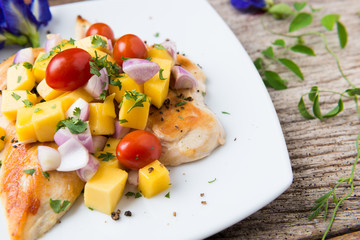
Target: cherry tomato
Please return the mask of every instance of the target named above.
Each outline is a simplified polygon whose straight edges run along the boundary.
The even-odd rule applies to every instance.
[[[99,35],[103,36],[111,40],[112,41],[114,41],[114,34],[112,29],[107,24],[103,23],[93,23],[89,28],[86,33],[86,36]]]
[[[131,169],[137,170],[160,158],[161,152],[161,145],[159,139],[152,133],[147,131],[141,130],[136,130],[128,134],[121,140],[117,146],[116,151],[116,155],[120,163],[125,166]]]
[[[63,51],[54,56],[49,63],[46,69],[46,76],[45,74],[46,83],[52,88],[57,90],[66,91],[71,91],[76,89],[87,83],[87,82],[92,75],[90,72],[90,67],[89,60],[91,59],[91,55],[83,49],[77,48],[72,48]]]
[[[137,36],[132,34],[126,34],[119,38],[116,42],[113,49],[113,55],[117,63],[118,63],[121,67],[123,62],[122,57],[125,58],[140,58],[145,59],[147,56],[147,48],[143,41]]]

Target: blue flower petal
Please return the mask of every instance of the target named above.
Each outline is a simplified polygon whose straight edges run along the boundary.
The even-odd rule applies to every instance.
[[[47,25],[47,23],[51,20],[52,16],[50,11],[48,1],[46,0],[33,0],[30,6],[30,9],[33,14],[39,25]]]
[[[265,0],[231,0],[231,4],[236,8],[240,10],[246,10],[251,7],[257,8],[260,9],[264,8],[266,5],[266,4]]]
[[[1,7],[0,8],[0,34],[2,32],[2,28],[6,26],[6,24],[4,14]]]

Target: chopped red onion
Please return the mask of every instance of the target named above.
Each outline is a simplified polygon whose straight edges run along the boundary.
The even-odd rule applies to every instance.
[[[73,138],[70,138],[70,139],[57,148],[61,156],[61,162],[58,168],[57,167],[57,171],[72,171],[80,169],[86,166],[89,160],[89,154],[87,149],[77,140]]]
[[[124,137],[130,130],[130,128],[121,126],[119,121],[115,119],[114,122],[115,127],[115,131],[112,137],[119,139]]]
[[[29,47],[30,48],[25,48],[18,51],[15,56],[14,58],[14,62],[15,64],[19,63],[28,62],[32,64],[34,64],[34,61],[33,48]]]
[[[70,117],[74,117],[74,112],[75,108],[79,108],[80,110],[80,114],[79,119],[83,121],[87,121],[89,117],[89,103],[84,100],[81,98],[79,98],[72,104],[66,112],[65,114],[66,118]]]
[[[171,55],[174,60],[175,61],[176,61],[177,55],[177,49],[176,44],[175,42],[171,40],[167,40],[160,44],[165,47],[170,55]]]
[[[139,84],[142,84],[150,79],[160,70],[160,66],[156,63],[148,60],[142,59],[133,58],[127,60],[123,62],[122,68],[125,73]]]
[[[59,167],[61,161],[61,157],[59,152],[55,149],[47,146],[38,146],[37,149],[38,153],[37,154],[39,163],[41,167],[43,172],[55,170]]]
[[[196,78],[189,72],[185,69],[180,66],[175,65],[172,69],[172,76],[173,76],[171,84],[172,88],[177,89],[195,88],[198,86],[198,82]]]
[[[89,158],[88,162],[86,166],[77,170],[77,174],[82,181],[86,182],[88,181],[95,175],[100,164],[98,160],[93,156],[90,154],[88,154],[88,158]]]
[[[93,137],[92,135],[93,141],[94,150],[95,152],[102,151],[104,148],[108,138],[104,136],[100,135],[94,135]]]
[[[62,39],[60,35],[61,34],[47,34],[47,38],[44,49],[46,53],[51,51],[54,47],[61,43]]]
[[[105,68],[102,68],[100,71],[100,76],[94,75],[90,78],[84,88],[91,96],[98,100],[100,99],[100,97],[101,93],[105,90],[108,90],[108,76],[107,72]]]

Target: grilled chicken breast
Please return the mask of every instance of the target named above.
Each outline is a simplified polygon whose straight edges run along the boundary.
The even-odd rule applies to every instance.
[[[50,171],[47,179],[43,174],[37,158],[37,146],[42,145],[57,147],[56,143],[40,144],[20,144],[15,147],[12,145],[16,140],[16,136],[14,123],[8,121],[5,117],[0,114],[0,126],[6,129],[5,147],[2,153],[2,166],[0,172],[0,197],[8,223],[8,229],[10,240],[31,240],[39,238],[41,236],[55,225],[61,217],[69,208],[59,213],[55,213],[50,206],[50,199],[63,201],[68,200],[72,204],[81,193],[84,185],[75,172],[64,172]],[[6,71],[13,61],[12,57],[0,64],[0,86],[3,90],[6,85]],[[32,175],[24,172],[24,170],[34,169],[36,171]],[[36,57],[41,49],[34,49],[34,54]]]
[[[216,147],[225,143],[225,133],[222,126],[214,114],[204,103],[204,95],[206,91],[205,83],[206,78],[202,70],[195,64],[187,58],[181,55],[177,55],[177,63],[194,75],[198,81],[198,87],[195,89],[170,90],[168,98],[160,109],[152,107],[148,121],[147,130],[151,131],[160,139],[162,147],[162,153],[160,160],[164,165],[174,166],[201,159],[209,155]]]

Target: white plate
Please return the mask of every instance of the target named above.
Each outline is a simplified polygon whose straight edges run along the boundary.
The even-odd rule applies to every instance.
[[[149,1],[143,0],[86,1],[52,8],[53,20],[43,31],[49,30],[53,33],[61,33],[64,38],[72,37],[75,17],[79,14],[92,22],[101,21],[109,24],[114,30],[117,37],[127,33],[134,33],[150,43],[161,43],[166,37],[176,41],[179,50],[201,65],[208,78],[206,102],[219,118],[225,128],[227,135],[227,143],[218,149],[205,159],[193,163],[171,168],[171,179],[170,198],[165,198],[166,191],[150,199],[141,198],[135,199],[123,198],[117,207],[123,211],[130,210],[133,214],[132,218],[121,215],[121,219],[115,222],[108,216],[84,207],[82,196],[58,224],[42,238],[51,240],[70,239],[194,239],[205,238],[234,224],[260,209],[272,201],[288,188],[292,181],[292,171],[285,143],[276,113],[263,83],[246,52],[228,27],[209,4],[204,0],[184,0],[180,1],[156,0]],[[7,239],[5,218],[0,216],[0,239]],[[1,58],[10,53],[13,49],[2,53]],[[206,201],[206,206],[200,203]],[[225,111],[231,115],[221,113]],[[160,36],[154,37],[157,32]],[[212,183],[208,182],[217,179]]]

